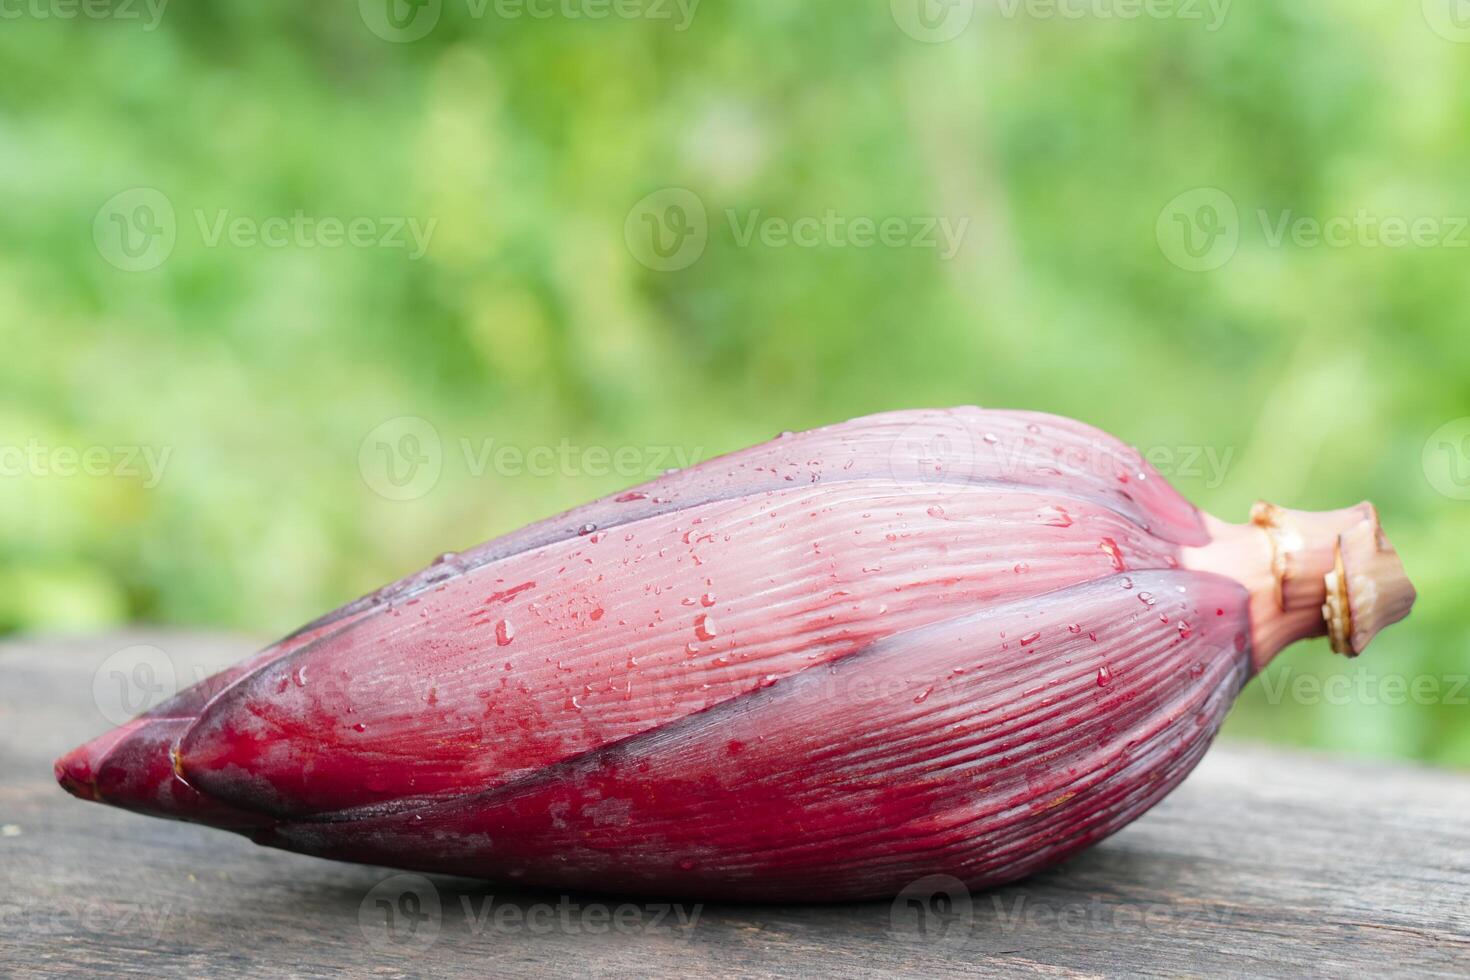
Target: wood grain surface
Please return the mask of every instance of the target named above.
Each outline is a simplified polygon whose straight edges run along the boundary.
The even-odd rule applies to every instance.
[[[51,762],[63,751],[111,726],[111,719],[151,693],[187,683],[252,651],[248,640],[175,632],[135,632],[100,638],[16,641],[0,646],[0,976],[210,976],[873,976],[1470,976],[1470,776],[1418,768],[1346,761],[1234,744],[1217,745],[1181,789],[1125,831],[1058,869],[1004,889],[970,895],[944,882],[921,882],[899,901],[821,906],[663,903],[593,894],[552,894],[489,883],[340,864],[264,849],[226,833],[134,815],[69,798],[52,780]]]

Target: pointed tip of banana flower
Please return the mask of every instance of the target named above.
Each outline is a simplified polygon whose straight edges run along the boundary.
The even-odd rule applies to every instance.
[[[142,716],[71,751],[56,761],[54,771],[58,783],[72,795],[90,802],[100,802],[147,815],[208,824],[227,829],[250,830],[271,824],[271,819],[234,809],[200,793],[179,775],[177,760],[177,743],[194,719]]]
[[[111,740],[115,732],[76,748],[56,761],[54,765],[55,778],[62,788],[75,797],[90,802],[101,802],[95,782],[96,765],[106,754],[100,749],[99,744]]]

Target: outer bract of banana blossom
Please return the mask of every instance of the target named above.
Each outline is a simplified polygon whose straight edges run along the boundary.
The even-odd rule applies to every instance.
[[[1369,505],[1311,515],[1259,504],[1246,525],[1226,524],[1196,510],[1131,448],[1081,423],[1042,414],[971,409],[891,413],[788,436],[657,479],[451,557],[338,611],[57,762],[58,780],[75,795],[146,813],[233,829],[266,845],[334,858],[565,888],[772,900],[888,897],[924,875],[951,874],[975,888],[1006,882],[1053,864],[1125,826],[1172,790],[1200,759],[1242,685],[1289,642],[1325,633],[1338,651],[1355,656],[1380,628],[1406,615],[1415,596]]]

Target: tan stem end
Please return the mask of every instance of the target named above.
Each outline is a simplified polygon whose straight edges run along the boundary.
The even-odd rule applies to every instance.
[[[1325,601],[1322,609],[1333,650],[1353,658],[1360,654],[1381,629],[1405,618],[1414,604],[1417,593],[1408,579],[1399,556],[1382,531],[1374,512],[1370,520],[1356,525],[1338,537],[1333,568],[1325,577]]]
[[[1396,553],[1383,534],[1375,508],[1367,503],[1335,511],[1319,512],[1294,511],[1261,501],[1253,508],[1249,524],[1233,525],[1205,516],[1212,540],[1208,545],[1183,550],[1184,566],[1225,575],[1241,583],[1250,594],[1252,663],[1259,672],[1284,646],[1307,637],[1328,635],[1336,651],[1355,657],[1380,629],[1407,616],[1416,596]]]

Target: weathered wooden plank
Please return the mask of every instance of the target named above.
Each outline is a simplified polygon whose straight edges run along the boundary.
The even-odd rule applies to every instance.
[[[156,673],[116,677],[113,669],[150,660],[115,652],[142,643],[162,649],[181,684],[246,654],[251,645],[238,640],[173,633],[134,633],[102,639],[12,642],[0,648],[0,970],[15,976],[58,976],[93,970],[124,976],[254,977],[266,972],[304,976],[511,975],[774,976],[879,975],[1210,975],[1219,976],[1470,975],[1470,777],[1424,769],[1336,760],[1238,745],[1218,745],[1180,791],[1124,832],[1057,870],[995,892],[908,904],[667,906],[600,895],[558,895],[442,877],[428,879],[269,851],[225,833],[144,818],[70,799],[51,780],[50,761],[63,750],[109,726],[119,685],[168,682]]]

